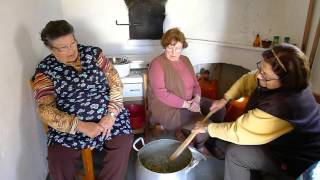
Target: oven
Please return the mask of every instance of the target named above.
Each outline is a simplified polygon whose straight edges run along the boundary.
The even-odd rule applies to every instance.
[[[121,80],[123,84],[123,95],[124,101],[126,104],[136,102],[142,102],[144,97],[144,83],[143,76],[147,71],[147,63],[146,65],[144,61],[131,61],[130,66],[130,71],[129,75],[126,76],[121,78]]]

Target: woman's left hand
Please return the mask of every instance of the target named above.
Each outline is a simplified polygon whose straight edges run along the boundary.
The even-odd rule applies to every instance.
[[[107,115],[103,117],[99,123],[99,124],[103,126],[104,130],[102,134],[103,137],[107,136],[108,138],[111,134],[111,130],[113,125],[114,125],[116,118]]]
[[[207,132],[208,124],[209,123],[204,122],[206,123],[204,123],[200,121],[196,122],[195,126],[192,130],[192,133],[197,133],[195,134],[201,133],[205,133]]]
[[[188,109],[189,111],[196,112],[200,112],[200,105],[196,102],[191,100],[191,101],[188,102],[191,104],[189,108]]]
[[[196,112],[200,112],[200,101],[201,97],[197,95],[198,96],[195,96],[192,100],[188,101],[190,103],[190,107],[188,109],[189,111]]]

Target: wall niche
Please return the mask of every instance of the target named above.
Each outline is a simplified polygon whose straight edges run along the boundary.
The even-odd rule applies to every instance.
[[[125,0],[126,5],[128,9],[129,15],[129,25],[130,39],[150,39],[154,40],[161,39],[163,32],[163,23],[165,16],[165,7],[167,0]]]

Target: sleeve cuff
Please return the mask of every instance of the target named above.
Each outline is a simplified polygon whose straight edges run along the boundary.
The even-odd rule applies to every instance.
[[[215,130],[215,123],[210,123],[207,128],[209,128],[207,130],[210,137],[215,137],[214,130],[215,132],[214,128]]]
[[[233,97],[227,93],[225,93],[223,97],[223,99],[224,99],[228,102],[233,99]]]
[[[116,118],[123,110],[123,108],[118,107],[120,108],[116,109],[113,107],[108,107],[108,110],[105,114],[105,116],[108,116]]]
[[[76,127],[77,129],[78,121],[79,121],[78,118],[75,117],[74,119],[69,133],[71,134],[75,134],[77,132]]]

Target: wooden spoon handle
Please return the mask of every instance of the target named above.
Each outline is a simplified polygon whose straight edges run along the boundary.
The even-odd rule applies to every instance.
[[[194,133],[191,133],[185,140],[175,151],[169,158],[171,160],[175,160],[184,150],[190,143],[195,137],[198,134]],[[214,112],[212,111],[210,111],[205,118],[201,121],[202,123],[206,122],[209,118]]]

